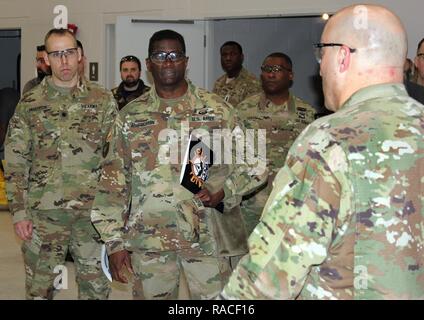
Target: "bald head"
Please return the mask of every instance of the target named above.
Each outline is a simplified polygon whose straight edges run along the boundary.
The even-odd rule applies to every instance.
[[[397,16],[387,9],[381,6],[373,5],[357,5],[345,8],[340,11],[330,19],[324,30],[324,34],[328,33],[333,42],[344,43],[353,48],[358,48],[359,55],[364,65],[369,64],[369,65],[402,67],[406,58],[407,44],[406,33],[400,20]]]
[[[329,20],[324,29],[321,40],[322,43],[333,43],[342,44],[344,46],[324,47],[321,69],[326,106],[333,111],[337,110],[352,94],[362,88],[377,84],[388,83],[403,83],[403,68],[406,57],[407,45],[406,35],[403,25],[397,16],[386,8],[375,5],[358,5],[344,8],[338,12]]]

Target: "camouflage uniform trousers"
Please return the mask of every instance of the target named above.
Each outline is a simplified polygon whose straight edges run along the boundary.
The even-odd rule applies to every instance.
[[[65,265],[65,259],[68,247],[74,260],[76,271],[76,281],[78,285],[78,299],[107,299],[110,292],[110,283],[104,275],[100,265],[101,243],[98,241],[99,237],[91,223],[89,210],[44,210],[31,212],[33,227],[32,239],[23,243],[22,249],[24,257],[26,276],[26,299],[53,299],[56,292],[54,283],[60,273],[56,267]]]
[[[231,273],[228,258],[220,258],[212,256],[198,255],[193,255],[193,250],[180,250],[182,251],[151,252],[133,251],[131,257],[132,264],[134,271],[133,298],[138,300],[165,299],[177,299],[179,294],[180,278],[180,273],[184,273],[186,284],[189,292],[183,293],[184,297],[188,296],[192,299],[196,300],[203,299],[211,299],[217,296],[226,284]]]

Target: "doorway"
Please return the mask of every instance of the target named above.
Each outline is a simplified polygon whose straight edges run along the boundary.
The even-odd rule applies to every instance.
[[[0,46],[2,49],[0,52],[0,70],[3,70],[0,74],[0,89],[7,88],[12,88],[18,92],[20,92],[20,63],[21,41],[21,29],[9,29],[7,30],[0,30]]]
[[[4,155],[3,144],[7,129],[8,123],[13,114],[20,95],[20,75],[21,29],[8,29],[6,30],[0,30],[0,46],[2,49],[0,52],[0,130],[0,159],[4,159]]]

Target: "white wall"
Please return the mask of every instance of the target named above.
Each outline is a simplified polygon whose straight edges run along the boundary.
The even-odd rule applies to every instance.
[[[318,14],[322,12],[333,12],[344,6],[358,2],[346,0],[317,0],[313,1],[307,0],[197,0],[156,0],[152,1],[140,0],[2,0],[0,4],[0,29],[11,28],[22,28],[22,67],[21,80],[23,84],[33,76],[35,47],[42,42],[44,35],[52,26],[54,16],[53,11],[54,6],[60,4],[67,6],[69,13],[69,22],[77,24],[80,28],[78,38],[83,42],[89,61],[99,62],[99,81],[104,84],[105,40],[105,24],[114,23],[117,16],[127,15],[165,19],[196,19],[226,17],[245,17],[276,15],[297,15]],[[422,0],[410,0],[406,1],[392,0],[377,0],[367,2],[384,4],[398,14],[405,24],[410,42],[409,48],[410,50],[409,57],[414,57],[417,42],[424,36],[424,23],[422,17],[424,5]]]

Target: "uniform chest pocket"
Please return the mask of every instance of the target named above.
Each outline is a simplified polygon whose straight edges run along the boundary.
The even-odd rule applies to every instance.
[[[138,120],[132,122],[130,131],[129,142],[129,147],[131,151],[131,158],[134,165],[141,166],[143,170],[151,171],[159,165],[158,160],[158,155],[159,147],[158,138],[159,128],[154,121],[149,122],[146,120]]]
[[[82,108],[79,115],[77,113],[72,119],[70,125],[71,129],[76,129],[81,136],[83,140],[87,142],[88,144],[92,144],[96,148],[101,139],[102,130],[100,121],[101,121],[99,112],[98,112],[97,108],[92,107],[88,108]]]
[[[59,117],[59,113],[54,112],[49,108],[43,108],[45,109],[40,109],[35,112],[30,111],[30,127],[32,134],[34,153],[35,158],[39,159],[44,158],[48,158],[55,157],[57,152],[57,147],[60,137]]]

